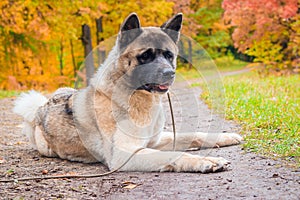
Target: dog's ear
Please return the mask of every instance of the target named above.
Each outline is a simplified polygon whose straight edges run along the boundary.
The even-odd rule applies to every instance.
[[[122,25],[121,26],[119,34],[119,39],[121,50],[129,44],[142,33],[142,29],[141,28],[139,19],[136,13],[131,13],[124,21]]]
[[[179,39],[180,33],[180,31],[182,27],[182,23],[183,17],[182,13],[178,13],[162,25],[161,28],[164,32],[168,34],[175,43],[177,43]]]

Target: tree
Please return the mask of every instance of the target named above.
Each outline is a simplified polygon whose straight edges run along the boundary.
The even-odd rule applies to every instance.
[[[70,49],[69,40],[78,38],[77,33],[80,28],[79,24],[86,20],[87,14],[82,11],[84,6],[82,2],[78,2],[64,1],[60,2],[54,1],[32,1],[26,0],[24,1],[1,1],[0,6],[0,18],[1,16],[0,26],[1,34],[0,41],[4,46],[0,53],[4,54],[5,60],[0,60],[1,63],[4,67],[0,74],[0,88],[10,89],[9,76],[13,76],[18,81],[20,88],[35,88],[47,90],[52,90],[61,85],[69,85],[72,81],[67,75],[71,74],[72,68],[65,67],[69,65]]]
[[[198,29],[201,27],[196,21],[193,16],[193,15],[198,7],[198,5],[197,1],[191,0],[169,0],[169,2],[174,2],[173,10],[173,14],[180,13],[184,13],[184,17],[183,24],[181,32],[186,35],[190,37],[196,37]],[[182,52],[179,53],[188,59],[188,69],[191,69],[193,60],[192,59],[192,44],[191,40],[187,40],[185,41],[181,40],[179,44],[181,46],[180,49]],[[186,60],[183,58],[180,59],[180,61],[184,61],[185,64]],[[184,52],[185,49],[187,49],[187,52]]]
[[[194,15],[196,22],[202,26],[199,29],[195,38],[208,52],[212,58],[223,56],[227,54],[227,49],[232,43],[230,36],[229,27],[225,25],[223,19],[222,21],[222,16],[224,12],[221,6],[222,4],[222,0],[213,0],[215,1],[209,0],[211,1],[204,1],[201,6]]]
[[[173,10],[174,13],[180,12],[184,12],[184,20],[182,33],[190,37],[199,43],[209,54],[213,58],[226,55],[228,46],[230,46],[232,42],[230,36],[228,28],[224,23],[222,19],[222,15],[224,11],[221,6],[222,4],[222,0],[209,0],[205,1],[187,0],[175,0]],[[189,44],[180,44],[184,45],[184,49],[187,49],[187,52],[182,52],[183,55],[187,55],[190,61],[191,57],[188,52],[191,52],[191,43],[186,42]]]
[[[232,34],[234,45],[239,51],[255,57],[255,61],[264,63],[267,68],[282,70],[293,70],[299,67],[299,30],[299,3],[295,0],[264,0],[260,1],[252,0],[224,0],[222,6],[225,10],[224,19],[234,30]]]
[[[74,81],[74,73],[77,73],[78,68],[84,59],[83,48],[80,40],[81,34],[81,27],[84,23],[91,27],[92,36],[96,32],[96,28],[95,20],[102,16],[103,28],[102,38],[105,39],[117,34],[121,23],[130,12],[135,11],[139,15],[143,25],[160,25],[171,16],[173,3],[162,0],[146,0],[142,1],[124,0],[119,1],[89,0],[82,1],[78,0],[52,1],[20,0],[13,1],[9,0],[4,0],[0,2],[0,62],[1,66],[0,77],[0,89],[30,89],[32,88],[51,91],[60,86],[71,86]],[[92,43],[96,44],[97,37],[92,37]]]

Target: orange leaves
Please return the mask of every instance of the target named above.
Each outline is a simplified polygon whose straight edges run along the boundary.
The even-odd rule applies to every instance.
[[[222,5],[225,10],[224,17],[225,21],[234,28],[232,36],[234,42],[234,46],[241,52],[253,56],[258,61],[264,63],[266,67],[275,69],[298,68],[294,61],[300,56],[299,44],[296,41],[300,36],[294,33],[299,29],[294,26],[299,21],[298,4],[298,0],[264,0],[260,1],[250,0],[224,0]]]
[[[224,0],[222,6],[225,9],[224,18],[231,26],[236,27],[233,33],[233,40],[235,41],[235,45],[240,51],[244,51],[251,46],[253,41],[258,41],[267,34],[271,34],[281,32],[284,27],[282,27],[284,20],[295,16],[298,8],[297,4],[297,0],[288,0],[284,1],[270,0],[257,1],[253,0]]]
[[[0,26],[3,27],[7,32],[13,32],[19,34],[26,34],[30,33],[35,38],[42,39],[46,33],[46,36],[49,29],[47,23],[43,19],[43,14],[40,9],[41,5],[39,3],[35,3],[29,0],[23,1],[1,1],[0,6],[0,19],[1,17]]]
[[[101,33],[101,38],[108,38],[116,34],[123,19],[131,12],[137,12],[141,19],[143,25],[160,25],[172,15],[172,7],[174,3],[163,0],[155,0],[135,1],[131,0],[115,2],[116,1],[106,1],[96,2],[92,0],[78,1],[36,1],[26,0],[18,1],[4,0],[0,2],[0,62],[1,66],[0,77],[0,89],[16,89],[21,90],[25,89],[54,90],[58,87],[63,86],[73,86],[74,74],[78,69],[84,59],[82,43],[79,39],[81,36],[81,24],[87,24],[91,27],[92,33],[93,46],[96,46],[96,34],[95,19],[103,15],[103,33]],[[70,43],[72,39],[72,48]]]

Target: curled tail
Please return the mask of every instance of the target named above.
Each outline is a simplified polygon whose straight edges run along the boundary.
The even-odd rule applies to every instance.
[[[32,90],[27,93],[23,93],[16,99],[14,109],[13,107],[13,112],[23,117],[25,121],[32,123],[34,121],[35,115],[39,107],[42,106],[48,101],[46,97],[41,94],[37,92]]]
[[[23,117],[24,119],[23,128],[22,132],[29,138],[30,142],[35,149],[37,149],[37,145],[36,143],[34,131],[35,131],[35,122],[34,124],[35,115],[39,107],[42,106],[48,101],[46,97],[41,94],[37,92],[32,90],[27,93],[23,93],[16,99],[14,109],[13,107],[13,112]]]

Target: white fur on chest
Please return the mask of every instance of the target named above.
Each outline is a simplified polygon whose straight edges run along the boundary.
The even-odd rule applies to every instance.
[[[163,109],[161,103],[157,104],[155,104],[150,111],[150,123],[149,123],[142,125],[136,124],[129,116],[124,119],[117,122],[117,127],[116,132],[114,135],[114,142],[116,143],[120,143],[128,145],[130,145],[142,147],[147,147],[150,142],[152,143],[159,138],[164,126],[165,120]]]

